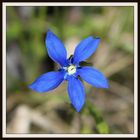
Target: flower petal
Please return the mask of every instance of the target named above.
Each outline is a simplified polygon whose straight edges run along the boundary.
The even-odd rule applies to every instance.
[[[104,75],[96,69],[91,67],[82,67],[82,68],[77,70],[78,73],[82,79],[83,79],[88,83],[95,87],[100,88],[108,88],[109,84],[108,86],[108,82]]]
[[[72,104],[78,113],[80,111],[84,104],[85,100],[85,91],[83,86],[80,80],[75,78],[76,77],[70,76],[69,75],[68,82],[68,93],[70,100]]]
[[[48,54],[52,60],[53,60],[57,63],[58,63],[62,66],[67,66],[67,53],[65,48],[63,44],[58,37],[49,30],[48,31],[46,37],[45,44],[46,42],[46,47],[48,51]]]
[[[48,92],[48,91],[53,89],[55,88],[63,81],[64,73],[60,71],[56,71],[58,72],[49,72],[42,75],[38,78],[30,85],[29,84],[29,88],[38,92]]]
[[[91,36],[81,41],[77,46],[74,53],[73,60],[74,60],[73,63],[76,64],[77,64],[82,61],[86,59],[94,53],[99,44],[100,40],[99,38],[94,38]]]

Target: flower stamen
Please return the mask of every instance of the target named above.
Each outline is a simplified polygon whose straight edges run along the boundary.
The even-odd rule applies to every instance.
[[[76,73],[76,67],[73,65],[71,65],[67,67],[67,71],[69,75],[71,75],[75,73]]]

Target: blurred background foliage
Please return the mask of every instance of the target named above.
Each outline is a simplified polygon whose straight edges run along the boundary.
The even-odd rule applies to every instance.
[[[104,133],[117,134],[124,134],[133,133],[133,121],[134,117],[133,110],[133,86],[134,82],[133,65],[133,7],[98,7],[94,6],[88,7],[59,7],[55,6],[45,7],[34,7],[26,6],[28,7],[20,6],[14,7],[8,6],[6,9],[6,32],[7,54],[6,53],[7,68],[7,133],[73,133],[100,134]],[[48,29],[51,29],[64,43],[70,57],[73,52],[75,47],[79,42],[81,40],[91,35],[95,37],[101,37],[101,42],[96,52],[88,60],[95,67],[104,73],[104,75],[109,79],[110,89],[96,89],[84,82],[86,89],[86,102],[84,107],[80,113],[77,113],[70,104],[67,93],[67,82],[63,82],[57,89],[44,94],[39,94],[28,89],[28,85],[34,81],[38,76],[48,71],[57,70],[58,66],[48,57],[46,48],[45,47],[45,36]]]

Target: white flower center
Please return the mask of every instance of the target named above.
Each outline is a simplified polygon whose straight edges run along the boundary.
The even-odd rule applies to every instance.
[[[73,65],[71,65],[67,67],[67,71],[69,75],[71,75],[75,73],[76,71],[76,67]]]

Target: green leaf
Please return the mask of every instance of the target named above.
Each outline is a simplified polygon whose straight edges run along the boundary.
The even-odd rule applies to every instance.
[[[98,109],[92,104],[89,102],[87,102],[88,110],[89,108],[89,113],[94,117],[96,124],[96,128],[98,132],[98,133],[102,134],[106,134],[109,133],[109,128],[107,123],[106,123]]]
[[[103,121],[100,122],[96,124],[98,125],[96,127],[99,133],[103,134],[107,134],[109,131],[109,129],[107,123]]]

